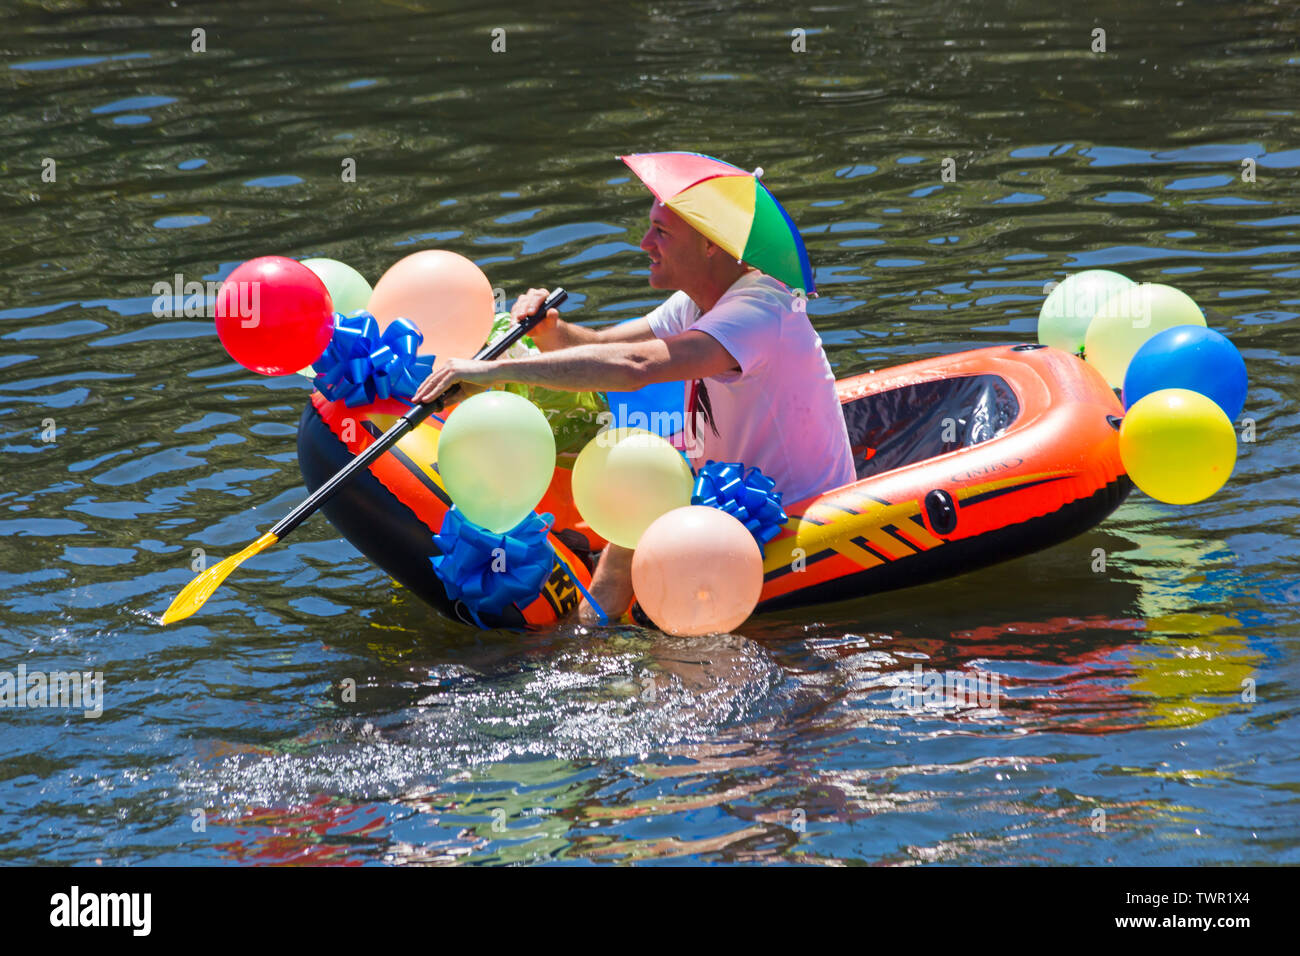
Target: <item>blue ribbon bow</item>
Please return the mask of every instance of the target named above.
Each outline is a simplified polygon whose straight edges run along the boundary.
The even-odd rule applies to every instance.
[[[323,355],[312,364],[317,373],[313,384],[329,400],[342,399],[349,408],[377,401],[393,397],[410,405],[409,398],[433,369],[434,356],[417,356],[416,351],[424,339],[420,330],[408,319],[396,318],[381,335],[377,320],[370,313],[362,311],[348,317],[335,312],[333,336]]]
[[[698,471],[690,504],[715,507],[737,518],[754,535],[762,554],[767,542],[777,535],[788,518],[782,507],[782,493],[775,491],[775,482],[756,467],[748,470],[740,463],[725,463],[710,460]]]
[[[433,538],[441,554],[430,558],[435,572],[443,582],[450,600],[464,602],[478,626],[485,627],[479,617],[480,613],[498,614],[509,604],[526,605],[538,596],[555,563],[555,551],[546,539],[554,516],[532,512],[515,527],[504,533],[492,532],[468,520],[453,506],[446,514],[440,531]]]

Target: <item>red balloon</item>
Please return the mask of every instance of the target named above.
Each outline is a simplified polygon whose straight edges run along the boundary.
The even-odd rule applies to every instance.
[[[266,256],[244,262],[228,276],[218,292],[216,303],[216,325],[220,339],[232,358],[248,369],[266,375],[290,374],[311,364],[322,355],[333,334],[333,311],[331,298],[324,284],[309,268],[294,260],[278,256]]]

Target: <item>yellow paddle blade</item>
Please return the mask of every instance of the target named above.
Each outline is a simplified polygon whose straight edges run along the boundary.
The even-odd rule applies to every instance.
[[[243,550],[203,571],[181,590],[162,617],[162,624],[166,625],[187,618],[201,608],[231,572],[247,559],[267,549],[278,541],[278,537],[271,532],[267,532]]]

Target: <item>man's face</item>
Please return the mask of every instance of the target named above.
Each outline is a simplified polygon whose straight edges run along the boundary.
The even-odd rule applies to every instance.
[[[641,249],[647,252],[651,260],[649,282],[652,288],[677,290],[691,284],[689,278],[706,271],[708,240],[672,211],[654,199],[650,213],[650,225],[640,245]]]

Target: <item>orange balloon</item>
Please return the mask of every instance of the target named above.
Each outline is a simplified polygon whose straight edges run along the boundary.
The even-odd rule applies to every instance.
[[[688,506],[668,511],[650,524],[638,541],[632,559],[632,580],[636,596],[643,610],[659,628],[672,635],[687,636],[729,632],[744,622],[753,613],[763,586],[763,559],[756,540],[740,521],[719,509],[705,506]]]
[[[417,354],[437,356],[435,366],[440,366],[449,357],[473,357],[488,339],[495,313],[495,302],[491,285],[484,273],[469,259],[447,250],[424,250],[405,257],[389,268],[375,285],[367,307],[384,330],[396,318],[407,318],[425,335]]]

